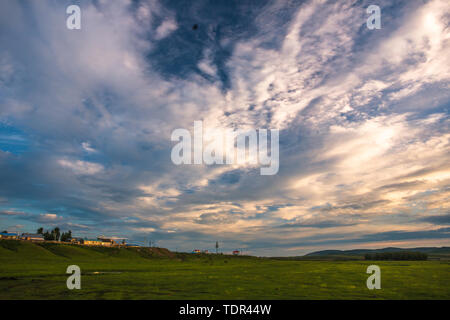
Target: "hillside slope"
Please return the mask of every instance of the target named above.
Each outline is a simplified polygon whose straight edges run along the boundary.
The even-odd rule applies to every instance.
[[[3,258],[20,259],[33,259],[44,260],[49,259],[53,260],[57,259],[78,259],[85,260],[94,259],[117,258],[119,259],[124,258],[128,259],[145,258],[176,258],[175,254],[167,249],[154,247],[150,248],[130,247],[99,247],[78,245],[59,243],[42,243],[25,241],[9,240],[0,240],[0,254]]]

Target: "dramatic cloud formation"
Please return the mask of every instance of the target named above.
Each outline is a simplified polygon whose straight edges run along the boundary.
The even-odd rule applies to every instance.
[[[76,235],[92,237],[101,233],[127,237],[136,241],[156,240],[158,245],[180,250],[212,249],[217,239],[225,251],[243,247],[246,252],[261,255],[294,255],[325,248],[449,245],[450,145],[450,4],[444,0],[379,1],[382,29],[369,30],[366,26],[368,1],[306,1],[210,2],[180,3],[176,1],[79,1],[82,13],[82,30],[66,29],[66,2],[5,0],[0,5],[0,221],[2,228],[33,231],[39,226],[71,229]],[[280,162],[277,176],[260,176],[259,168],[243,165],[174,165],[170,159],[172,130],[179,128],[192,129],[195,120],[202,120],[205,129],[280,129]]]

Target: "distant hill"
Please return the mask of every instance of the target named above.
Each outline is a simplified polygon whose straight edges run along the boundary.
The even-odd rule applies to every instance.
[[[272,259],[283,260],[321,260],[329,261],[331,260],[336,261],[343,260],[341,261],[356,260],[364,260],[364,254],[370,254],[392,252],[417,252],[426,253],[428,256],[428,260],[450,260],[450,247],[426,247],[406,248],[386,247],[388,248],[376,249],[363,249],[341,250],[325,250],[309,253],[303,256],[277,257],[272,257]]]
[[[387,253],[390,252],[419,252],[424,253],[428,255],[428,260],[450,260],[450,247],[426,247],[406,248],[386,247],[388,248],[376,249],[363,249],[341,250],[325,250],[313,252],[300,257],[292,257],[289,259],[298,260],[363,260],[365,254]]]
[[[367,253],[373,253],[396,252],[403,252],[407,251],[412,252],[420,252],[430,254],[430,255],[435,254],[439,255],[440,254],[447,255],[445,254],[450,254],[450,247],[426,247],[406,248],[386,247],[388,248],[376,249],[363,249],[341,250],[326,250],[313,252],[305,255],[306,256],[318,256],[341,255],[363,255]]]

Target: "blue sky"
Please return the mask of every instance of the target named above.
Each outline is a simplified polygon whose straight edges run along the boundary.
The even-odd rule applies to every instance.
[[[450,53],[450,4],[444,0],[416,1],[97,1],[27,1],[5,0],[0,3],[0,227],[13,231],[34,231],[37,227],[71,229],[76,236],[94,237],[99,234],[124,236],[136,241],[153,239],[161,246],[180,250],[213,249],[217,239],[225,251],[241,248],[254,255],[296,255],[322,249],[428,246],[450,245],[450,168],[449,161]],[[170,159],[172,130],[179,128],[191,129],[198,119],[207,128],[280,129],[280,171],[274,176],[259,176],[259,168],[235,165],[174,165]],[[74,3],[81,7],[81,30],[66,29],[66,7]],[[373,3],[381,7],[381,30],[368,30],[366,8]]]

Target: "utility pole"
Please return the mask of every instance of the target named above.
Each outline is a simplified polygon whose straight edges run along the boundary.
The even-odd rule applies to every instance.
[[[216,254],[218,254],[219,244],[218,240],[217,242],[216,240],[216,245],[215,246],[216,250]]]

